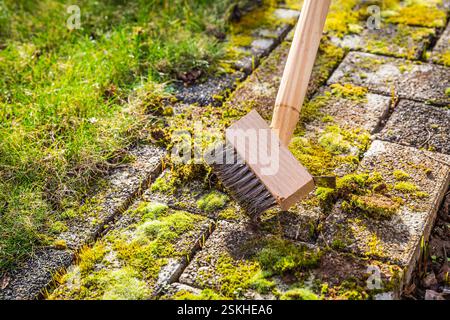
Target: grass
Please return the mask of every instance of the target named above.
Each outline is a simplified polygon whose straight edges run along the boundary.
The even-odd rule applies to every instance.
[[[165,95],[163,84],[182,77],[184,73],[197,70],[203,75],[220,71],[219,62],[223,52],[223,45],[212,34],[227,29],[226,13],[234,0],[221,0],[124,1],[118,0],[99,1],[81,0],[76,3],[81,9],[81,30],[69,30],[65,24],[70,15],[65,1],[53,0],[34,1],[28,0],[0,0],[0,122],[0,271],[13,267],[19,260],[28,256],[33,249],[51,242],[55,232],[52,225],[62,220],[62,212],[77,206],[86,194],[95,179],[113,166],[126,161],[122,151],[145,136],[141,136],[142,129],[148,122],[146,104],[137,104],[130,107],[126,100],[137,92],[152,93],[155,99]]]

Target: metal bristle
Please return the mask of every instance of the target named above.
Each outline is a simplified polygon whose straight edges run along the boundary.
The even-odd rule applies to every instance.
[[[252,218],[257,219],[261,213],[277,204],[276,200],[247,165],[242,160],[233,147],[227,144],[216,156],[215,160],[211,165],[215,173],[234,198]]]

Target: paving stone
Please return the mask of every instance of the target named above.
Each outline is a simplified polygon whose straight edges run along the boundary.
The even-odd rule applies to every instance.
[[[254,55],[255,55],[259,58],[266,56],[274,49],[278,42],[274,39],[266,38],[258,38],[260,39],[255,39],[251,44],[251,49]]]
[[[387,117],[392,100],[388,97],[367,92],[362,96],[358,96],[350,94],[344,97],[340,92],[339,88],[324,87],[314,96],[310,103],[320,103],[322,107],[318,110],[319,114],[312,120],[305,124],[305,132],[322,131],[327,125],[338,125],[343,128],[363,129],[368,132],[373,133],[379,126],[381,121]],[[324,122],[324,117],[329,118]]]
[[[318,205],[312,205],[303,201],[294,206],[287,211],[282,211],[278,209],[274,209],[266,213],[262,225],[263,229],[273,234],[279,234],[286,238],[307,243],[313,243],[315,240],[317,229],[320,219],[323,215],[322,208]],[[314,202],[314,194],[312,194],[306,199]]]
[[[446,65],[446,66],[450,67],[450,24],[448,24],[447,27],[437,42],[430,56],[431,60],[434,62]]]
[[[279,41],[283,39],[288,33],[292,28],[292,25],[288,24],[284,24],[280,26],[279,26],[274,29],[264,28],[259,29],[254,32],[254,35],[258,37],[269,38],[277,39]]]
[[[280,8],[274,11],[274,14],[278,19],[287,20],[297,19],[300,15],[300,11],[297,10]]]
[[[222,103],[215,99],[215,96],[223,96],[226,92],[234,89],[239,81],[245,78],[245,74],[239,71],[232,74],[226,74],[208,79],[204,82],[186,86],[182,84],[178,84],[174,85],[175,93],[176,98],[187,104],[197,104],[201,106],[214,105],[219,105]]]
[[[218,266],[221,259],[227,259],[227,263],[231,264],[229,268],[237,268],[240,263],[249,266],[253,263],[245,260],[251,259],[259,249],[257,245],[264,236],[247,224],[241,223],[232,223],[221,221],[218,224],[216,229],[206,242],[204,247],[196,254],[191,262],[184,271],[180,277],[180,282],[198,288],[208,288],[221,291],[221,275]]]
[[[53,280],[53,275],[67,268],[72,262],[74,255],[72,251],[68,250],[60,250],[53,248],[44,248],[36,251],[33,256],[13,271],[5,274],[0,279],[2,283],[6,283],[6,285],[0,289],[0,300],[30,300],[38,298],[42,294],[42,290],[50,285]]]
[[[437,209],[450,181],[450,157],[413,148],[376,140],[366,153],[357,172],[379,172],[382,176],[384,182],[379,185],[385,196],[399,204],[391,218],[374,217],[354,209],[350,210],[344,210],[342,201],[338,203],[322,225],[320,240],[321,245],[329,246],[365,257],[377,258],[399,266],[405,271],[404,283],[408,283],[419,255],[421,238],[427,239],[436,216]],[[395,170],[401,170],[402,174],[400,178],[395,176]],[[374,190],[370,193],[376,194]]]
[[[432,151],[436,151],[450,155],[450,109],[428,105],[408,100],[401,100],[392,114],[383,130],[380,134],[380,138],[387,141],[414,146],[417,148],[424,148]]]
[[[252,75],[236,89],[226,104],[235,109],[246,109],[250,108],[255,109],[266,119],[270,119],[272,114],[276,96],[283,72],[290,46],[289,43],[284,42],[277,48],[272,53]],[[332,45],[327,42],[323,42],[320,49],[318,58],[314,67],[313,73],[308,90],[308,95],[311,96],[326,80],[330,74],[344,56],[344,50]]]
[[[154,190],[151,188],[144,193],[142,197],[144,201],[154,201],[166,204],[170,207],[177,210],[185,210],[189,212],[206,216],[212,219],[226,219],[236,220],[247,219],[247,217],[239,206],[227,195],[222,192],[207,186],[204,181],[198,180],[192,180],[173,190]],[[213,194],[217,197],[224,197],[224,204],[222,207],[212,208],[207,207],[203,208],[199,205],[199,201],[211,194]],[[167,169],[158,179],[171,180],[171,174]]]
[[[369,298],[373,294],[385,291],[391,291],[398,287],[392,282],[397,281],[396,267],[375,260],[358,258],[353,255],[324,250],[318,262],[309,267],[293,272],[286,272],[282,275],[267,276],[266,280],[273,283],[271,289],[260,291],[247,283],[242,282],[242,287],[232,294],[234,298],[267,299],[276,299],[289,290],[295,288],[305,288],[317,293],[322,291],[325,299]],[[267,271],[261,270],[256,258],[265,247],[264,241],[270,240],[272,236],[261,231],[257,231],[243,224],[220,222],[217,228],[206,242],[202,250],[198,252],[180,277],[180,282],[192,287],[203,289],[212,289],[219,295],[230,294],[228,285],[236,285],[232,279],[232,275],[248,278]],[[369,278],[373,270],[379,271],[380,281],[377,291],[370,292],[372,288],[367,288]],[[295,245],[309,252],[318,252],[318,248],[313,245],[309,245],[296,242],[286,241],[284,245]]]
[[[374,55],[366,53],[350,52],[328,81],[329,84],[338,83],[350,83],[367,87],[374,92],[392,96],[393,90],[401,98],[425,101],[437,104],[446,105],[450,103],[450,97],[446,94],[446,90],[450,85],[450,68],[431,64],[421,63],[416,63],[406,60]]]
[[[92,247],[83,250],[80,254],[79,263],[75,266],[62,278],[60,286],[56,288],[49,298],[54,299],[141,299],[155,297],[164,288],[176,281],[192,256],[200,247],[213,229],[213,221],[202,216],[180,211],[175,211],[155,202],[149,203],[137,200],[117,221],[100,240],[96,241]],[[120,286],[122,282],[128,287],[134,287],[124,292]],[[82,289],[87,285],[96,287],[88,292]]]
[[[166,287],[162,293],[161,299],[164,300],[176,300],[179,295],[184,295],[187,293],[194,295],[200,295],[202,290],[197,288],[192,287],[184,284],[178,283],[173,283]]]
[[[359,34],[351,34],[341,37],[332,36],[331,41],[335,44],[349,49],[362,51],[370,53],[379,54],[411,59],[419,59],[431,41],[431,37],[435,35],[434,29],[426,28],[414,27],[403,25],[391,25],[383,25],[379,30],[370,30],[366,28]]]
[[[113,170],[109,176],[100,185],[97,192],[82,206],[80,216],[76,216],[67,223],[69,229],[58,236],[58,241],[64,241],[69,248],[78,250],[88,242],[93,240],[116,215],[127,208],[131,200],[142,192],[142,188],[146,188],[149,182],[159,174],[161,169],[161,165],[160,160],[164,153],[161,148],[149,145],[142,145],[130,151],[130,156],[134,157],[134,161],[128,165]]]

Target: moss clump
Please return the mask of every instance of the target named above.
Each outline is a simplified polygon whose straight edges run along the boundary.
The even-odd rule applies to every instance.
[[[267,294],[271,292],[275,287],[275,282],[271,281],[266,278],[271,275],[263,272],[264,271],[259,271],[258,273],[254,275],[252,279],[250,281],[250,287],[258,292],[258,293],[263,294]]]
[[[218,215],[218,219],[221,220],[237,220],[239,217],[238,210],[232,207],[229,207],[225,209],[220,211]]]
[[[94,269],[95,265],[101,261],[105,255],[107,251],[105,245],[101,242],[99,242],[91,248],[87,247],[81,250],[78,258],[80,262],[79,267],[82,274],[86,274]]]
[[[444,27],[446,19],[446,15],[445,11],[441,11],[432,4],[424,4],[423,2],[419,2],[405,7],[401,7],[394,13],[386,18],[386,22],[390,23],[394,23],[410,25],[430,27]]]
[[[332,92],[334,96],[346,98],[353,100],[358,100],[365,99],[367,95],[368,91],[369,90],[365,87],[356,86],[351,84],[346,84],[342,85],[337,83],[331,85]]]
[[[340,154],[349,152],[350,148],[350,143],[344,139],[343,134],[342,136],[339,132],[333,131],[335,132],[328,132],[319,137],[318,143],[327,151],[333,154]]]
[[[446,88],[445,93],[446,95],[450,97],[450,87],[448,88]],[[449,64],[450,66],[450,62],[449,60]]]
[[[347,195],[354,193],[358,194],[362,192],[366,186],[369,178],[369,174],[363,173],[358,174],[349,174],[337,179],[337,189],[340,195],[344,197]]]
[[[141,202],[134,212],[134,214],[137,214],[141,216],[144,220],[151,219],[156,219],[166,213],[169,207],[165,204],[154,202],[149,203],[147,202]]]
[[[227,299],[227,298],[217,293],[210,289],[203,289],[200,294],[196,294],[188,291],[186,290],[181,290],[176,293],[172,296],[167,298],[174,300],[222,300]]]
[[[370,137],[367,132],[358,130],[346,130],[336,126],[328,126],[320,137],[307,137],[295,136],[288,147],[295,157],[314,175],[329,175],[333,174],[334,170],[342,166],[352,168],[356,168],[359,161],[358,154],[365,151],[370,141]]]
[[[323,187],[318,187],[315,192],[315,194],[321,203],[325,204],[329,204],[330,203],[334,200],[336,194],[335,189]]]
[[[248,261],[243,260],[237,261],[226,254],[222,254],[218,259],[216,270],[219,276],[219,293],[230,298],[236,298],[241,297],[243,292],[250,287],[250,282],[251,280],[259,270],[258,262]]]
[[[411,178],[409,174],[401,170],[394,170],[393,173],[394,178],[399,181],[405,181],[410,179]]]
[[[327,32],[337,36],[342,37],[352,31],[360,31],[360,29],[355,29],[354,25],[358,25],[360,16],[360,12],[352,9],[358,4],[358,0],[337,0],[332,2],[329,13],[327,17],[325,28]]]
[[[396,190],[405,193],[413,193],[419,190],[419,188],[414,184],[410,182],[404,181],[403,181],[396,183],[394,186],[394,190]]]
[[[400,204],[387,197],[383,195],[377,194],[366,196],[357,196],[353,195],[350,200],[343,202],[342,206],[343,210],[350,212],[357,210],[360,210],[365,213],[369,216],[376,219],[386,219],[390,218],[399,210]]]
[[[309,290],[305,288],[296,288],[290,290],[286,292],[281,295],[280,300],[320,300],[320,298],[315,294]]]
[[[63,232],[68,230],[68,228],[66,224],[64,222],[60,221],[56,221],[51,225],[50,232],[54,234],[59,234]]]
[[[193,229],[197,222],[201,222],[204,218],[200,216],[178,211],[175,212],[157,220],[150,220],[145,222],[136,229],[137,237],[144,237],[150,240],[156,240],[164,242],[167,241],[173,241],[179,237],[180,235]]]
[[[106,287],[102,299],[105,300],[141,300],[145,299],[149,297],[151,293],[149,289],[147,288],[146,283],[138,278],[138,273],[133,269],[128,267],[124,267],[124,268],[117,270],[112,271],[107,274],[105,278],[101,282],[105,282]]]
[[[197,202],[197,207],[201,210],[205,212],[211,212],[215,211],[224,207],[229,200],[228,196],[225,195],[216,191],[213,191],[208,194],[200,198]]]
[[[262,268],[274,274],[282,274],[287,272],[315,267],[319,263],[321,255],[319,251],[314,251],[309,249],[305,246],[296,245],[291,242],[281,239],[271,239],[258,254],[257,258]]]

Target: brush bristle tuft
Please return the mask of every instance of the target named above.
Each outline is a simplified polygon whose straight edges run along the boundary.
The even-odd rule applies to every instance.
[[[257,218],[263,212],[277,204],[276,200],[259,179],[237,153],[231,145],[227,144],[222,148],[218,148],[215,156],[215,160],[211,165],[215,173],[234,198],[244,210],[254,218]]]

